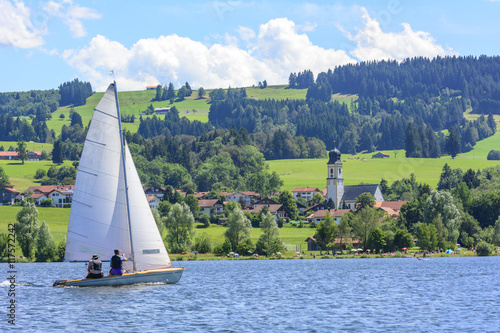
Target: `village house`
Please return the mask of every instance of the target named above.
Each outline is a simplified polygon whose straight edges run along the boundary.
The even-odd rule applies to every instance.
[[[293,198],[297,200],[297,199],[302,198],[308,200],[308,201],[312,199],[314,194],[317,193],[323,195],[323,192],[317,188],[311,188],[307,187],[305,188],[296,188],[292,190],[292,192]]]
[[[40,186],[31,186],[27,188],[23,194],[26,197],[31,192],[36,204],[39,203],[45,199],[49,198],[53,200],[54,205],[59,208],[66,207],[70,207],[73,197],[74,185],[44,185]]]
[[[6,204],[10,205],[14,203],[15,201],[16,195],[17,197],[20,193],[21,192],[15,189],[14,190],[14,185],[5,185],[4,187],[0,189],[0,205],[2,204]]]
[[[264,204],[260,204],[258,205],[254,205],[252,209],[248,209],[243,211],[252,213],[259,214],[265,206],[267,206],[269,210],[269,212],[273,215],[276,220],[280,218],[287,219],[288,219],[288,211],[284,205],[280,204],[272,204],[268,205]]]
[[[376,202],[374,206],[377,209],[385,212],[390,216],[394,218],[398,218],[400,210],[403,205],[407,203],[407,201],[385,201],[383,202]]]
[[[146,90],[156,90],[157,86],[146,86]]]
[[[146,196],[154,196],[161,199],[164,195],[165,188],[163,188],[159,186],[154,186],[146,188],[144,190]]]
[[[388,154],[380,152],[377,153],[373,155],[372,154],[372,158],[389,158],[390,156]]]
[[[341,217],[346,213],[347,213],[352,211],[349,209],[337,209],[335,210],[318,210],[306,217],[306,220],[310,223],[314,222],[315,223],[319,223],[326,218],[325,217],[325,216],[327,212],[330,212],[330,214],[338,225],[340,222]]]
[[[239,191],[235,191],[237,192],[229,193],[219,193],[219,197],[222,194],[226,194],[226,201],[234,201],[239,202],[242,206],[243,207],[247,206],[251,206],[252,202],[259,200],[260,197],[258,193],[250,191],[245,192]]]
[[[19,160],[18,152],[14,151],[0,151],[0,160]],[[28,152],[26,161],[39,161],[41,157],[41,152],[35,151],[31,151],[33,152]]]
[[[71,207],[72,200],[73,196],[73,189],[54,189],[49,193],[47,197],[52,200],[53,203],[55,207],[60,208],[67,208]]]
[[[161,201],[158,197],[154,196],[146,196],[147,201],[149,206],[151,210],[157,210],[159,205]]]
[[[326,204],[322,203],[318,203],[304,210],[303,211],[304,214],[309,212],[313,212],[321,210],[328,210],[329,208]]]
[[[218,199],[202,199],[200,200],[199,201],[199,205],[200,209],[199,214],[206,214],[210,216],[212,216],[212,211],[214,215],[218,215],[223,213],[224,205],[222,201]]]
[[[158,107],[160,108],[155,108],[155,114],[158,115],[163,115],[167,114],[170,110],[172,108],[168,107]]]

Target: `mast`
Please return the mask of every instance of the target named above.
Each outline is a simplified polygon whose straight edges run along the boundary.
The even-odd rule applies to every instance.
[[[118,121],[120,136],[121,148],[121,152],[123,168],[125,185],[126,204],[127,210],[127,215],[129,230],[129,234],[131,250],[131,258],[133,265],[133,270],[136,271],[136,264],[134,259],[135,257],[133,243],[132,239],[131,222],[131,218],[129,200],[128,187],[126,170],[125,159],[125,148],[124,143],[123,132],[121,122],[121,117],[118,98],[117,91],[116,81],[114,81],[114,88],[115,98],[117,110]]]

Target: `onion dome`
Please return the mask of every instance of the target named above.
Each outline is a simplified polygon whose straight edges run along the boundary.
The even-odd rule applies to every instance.
[[[336,148],[335,148],[329,152],[329,160],[327,164],[333,164],[338,161],[341,161],[341,152]]]

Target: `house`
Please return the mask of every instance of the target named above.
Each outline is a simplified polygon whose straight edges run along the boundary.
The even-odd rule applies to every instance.
[[[155,108],[155,114],[158,115],[163,115],[167,114],[170,110],[172,108],[168,107],[158,107],[160,108]]]
[[[389,216],[396,218],[399,216],[399,212],[402,206],[408,202],[406,201],[385,201],[383,202],[376,202],[374,207],[378,209],[379,210],[386,212]]]
[[[304,212],[304,209],[305,211],[307,207],[306,206],[302,204],[297,201],[296,203],[297,209],[298,209],[300,213]]]
[[[30,191],[32,193],[31,197],[35,199],[35,202],[39,204],[42,201],[48,198],[52,199],[54,205],[59,208],[66,207],[70,207],[72,202],[73,197],[74,185],[44,185],[42,186],[29,186],[22,195],[27,196]]]
[[[210,192],[199,192],[192,194],[199,200],[203,199],[205,195],[209,193]]]
[[[157,186],[154,186],[146,188],[144,190],[146,196],[154,196],[161,199],[164,195],[165,188],[164,188]]]
[[[218,199],[200,199],[199,202],[200,211],[198,212],[201,214],[206,214],[210,216],[212,211],[216,215],[222,214],[224,207],[224,205],[222,201]]]
[[[51,191],[56,190],[74,190],[74,185],[43,185],[41,186],[31,186],[27,188],[23,194],[26,195],[30,192],[35,193],[42,193],[46,195],[48,198],[48,195]]]
[[[236,191],[238,192],[230,193],[229,194],[225,196],[227,201],[234,201],[239,202],[242,206],[242,207],[246,206],[250,206],[252,203],[260,198],[259,194],[255,192],[250,191],[246,192]]]
[[[43,200],[47,199],[47,196],[45,194],[41,193],[35,193],[30,197],[34,199],[36,205],[39,205]]]
[[[156,90],[157,86],[146,86],[146,90]]]
[[[159,198],[155,196],[146,196],[147,201],[151,210],[157,210],[160,203],[161,202]]]
[[[340,220],[342,216],[346,213],[351,212],[351,210],[349,209],[337,209],[335,210],[318,210],[306,217],[306,220],[310,222],[319,223],[324,219],[327,212],[330,212],[330,214],[334,219],[337,224],[340,224]]]
[[[317,204],[312,206],[304,210],[303,209],[303,213],[311,212],[313,211],[324,210],[328,210],[329,208],[328,206],[323,203],[319,203]]]
[[[265,206],[267,206],[269,210],[270,213],[274,216],[276,220],[280,218],[288,219],[288,211],[284,205],[280,204],[272,204],[268,205],[264,204],[260,204],[258,205],[254,205],[252,209],[244,210],[244,212],[248,212],[252,213],[259,214]]]
[[[323,192],[317,188],[311,188],[308,187],[304,188],[296,188],[292,190],[292,194],[294,199],[303,198],[307,200],[311,200],[313,197],[314,193],[318,193],[322,195],[323,195]]]
[[[380,152],[377,153],[373,155],[372,154],[372,158],[389,158],[390,156],[388,154]]]
[[[334,241],[335,244],[340,244],[342,241],[342,250],[346,250],[346,244],[350,244],[349,243],[353,245],[353,249],[355,247],[359,247],[361,243],[359,239],[354,238],[345,238],[343,239],[339,238],[335,238]],[[320,249],[317,243],[317,240],[313,237],[309,237],[304,241],[307,243],[308,247],[308,251],[320,251]]]
[[[264,199],[259,200],[255,202],[254,202],[253,206],[254,208],[258,205],[273,205],[278,204],[278,203],[271,199],[267,198],[262,198]]]
[[[20,191],[14,189],[14,185],[5,185],[4,187],[0,189],[0,204],[13,204],[15,201],[16,196],[20,194]]]
[[[19,152],[13,151],[0,151],[0,160],[19,160],[18,153]],[[36,151],[32,151],[27,153],[27,160],[30,161],[39,161],[41,158],[41,152]]]
[[[0,151],[0,160],[18,160],[18,153],[15,151]]]
[[[50,200],[51,198],[55,207],[60,208],[72,207],[71,206],[73,195],[73,189],[70,190],[66,189],[53,189],[47,196]]]

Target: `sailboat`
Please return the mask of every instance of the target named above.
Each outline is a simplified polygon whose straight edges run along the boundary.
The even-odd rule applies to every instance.
[[[172,284],[178,282],[182,275],[184,268],[175,268],[172,264],[145,196],[141,183],[122,130],[116,82],[112,82],[109,86],[104,95],[94,110],[78,168],[67,234],[65,261],[74,262],[88,262],[94,253],[104,261],[114,255],[114,249],[118,249],[127,256],[128,260],[123,262],[123,267],[127,272],[120,276],[107,276],[95,279],[89,278],[70,280],[56,280],[54,286],[95,286],[126,285],[140,283],[163,283]]]

